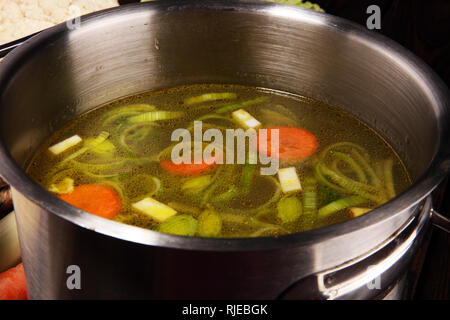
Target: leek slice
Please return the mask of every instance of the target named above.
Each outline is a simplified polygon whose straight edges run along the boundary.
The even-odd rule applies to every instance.
[[[254,99],[238,103],[235,104],[222,107],[216,110],[216,113],[224,113],[238,109],[240,109],[244,107],[260,103],[266,101],[268,98],[264,96],[263,97],[259,97]]]
[[[308,177],[309,178],[305,178],[304,182],[303,197],[303,207],[305,216],[311,221],[309,222],[313,222],[316,217],[317,211],[317,201],[318,203],[317,194],[317,182],[314,178]]]
[[[394,198],[396,195],[394,184],[393,173],[393,159],[389,159],[384,162],[383,170],[384,168],[384,175],[386,190],[387,193],[389,198]]]
[[[184,203],[176,202],[169,202],[168,205],[169,206],[177,211],[177,212],[186,213],[196,217],[200,215],[201,214],[201,210],[198,208]]]
[[[204,237],[216,237],[220,234],[222,226],[222,220],[219,214],[211,210],[206,210],[201,213],[198,219],[198,235]]]
[[[105,131],[102,131],[90,144],[83,147],[78,150],[64,159],[61,163],[62,164],[74,159],[91,149],[96,147],[102,143],[109,137],[109,133]]]
[[[289,197],[284,197],[278,202],[277,207],[278,212],[277,216],[283,223],[287,223],[292,222],[296,220],[301,216],[303,211],[301,201],[297,197],[293,196],[287,196]]]
[[[189,215],[181,215],[175,216],[160,224],[157,229],[159,232],[172,234],[184,236],[194,236],[196,233],[198,228],[198,224],[197,220],[193,217]]]
[[[229,201],[236,197],[239,194],[237,188],[234,186],[233,186],[228,189],[228,190],[221,194],[220,194],[214,198],[214,201],[219,201],[217,202],[225,201]]]
[[[334,213],[347,208],[363,204],[368,202],[367,199],[363,198],[359,196],[351,196],[349,197],[343,198],[335,201],[319,209],[318,213],[318,217],[322,219],[327,217]]]
[[[205,175],[197,177],[188,180],[183,184],[181,188],[184,193],[189,194],[191,195],[196,194],[204,190],[210,184],[212,180],[212,176],[210,175]]]
[[[188,105],[198,104],[201,103],[205,102],[221,100],[230,99],[236,99],[237,97],[238,96],[234,93],[224,92],[220,93],[208,93],[193,97],[192,97],[185,99],[184,103]]]
[[[131,116],[139,115],[143,112],[155,111],[156,107],[152,105],[146,104],[137,104],[131,105],[116,108],[108,112],[102,116],[103,121],[103,125],[106,126],[119,120],[123,121],[122,120]]]
[[[116,149],[115,145],[111,142],[107,140],[105,140],[105,141],[92,147],[91,150],[92,151],[97,154],[107,156],[113,155]],[[85,140],[85,146],[89,146],[94,143],[95,143],[95,138],[89,138]]]
[[[256,165],[250,163],[248,157],[244,166],[242,170],[242,175],[240,183],[240,187],[242,191],[246,194],[250,191],[251,184],[256,170]]]
[[[368,181],[365,173],[363,170],[353,158],[349,155],[341,152],[336,151],[332,153],[337,159],[344,162],[348,164],[352,170],[356,173],[360,182],[365,183]]]
[[[148,137],[151,132],[157,125],[153,122],[143,122],[141,123],[133,124],[128,127],[124,128],[124,129],[120,135],[119,139],[120,145],[128,151],[132,155],[134,155],[133,147],[142,143]],[[130,145],[129,141],[135,142],[135,145]]]
[[[133,116],[128,118],[128,121],[132,123],[151,122],[163,120],[166,120],[178,118],[184,116],[184,112],[180,111],[152,111],[148,112],[142,113],[139,115]]]

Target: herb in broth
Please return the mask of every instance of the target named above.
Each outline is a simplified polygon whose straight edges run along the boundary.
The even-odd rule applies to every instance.
[[[388,201],[410,184],[408,173],[397,155],[378,135],[354,118],[330,106],[308,98],[257,88],[233,85],[192,85],[152,92],[118,101],[85,114],[52,135],[37,151],[27,173],[45,188],[68,203],[91,213],[120,222],[167,233],[188,236],[215,237],[245,237],[276,236],[323,227],[359,216]],[[228,145],[226,139],[229,131],[250,133],[244,141],[245,154],[239,163],[239,144]],[[195,140],[187,143],[183,140],[189,136]],[[213,138],[224,137],[221,144]],[[277,169],[267,175],[268,169]]]

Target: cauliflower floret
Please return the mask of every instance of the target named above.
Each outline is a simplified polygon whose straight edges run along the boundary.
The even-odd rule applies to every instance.
[[[75,16],[87,14],[96,11],[116,6],[118,6],[118,0],[12,0],[0,0],[0,44],[6,43],[26,36],[55,25],[74,18]]]

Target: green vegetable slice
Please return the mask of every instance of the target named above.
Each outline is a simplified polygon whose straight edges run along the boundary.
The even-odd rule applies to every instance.
[[[186,236],[194,236],[197,232],[198,227],[198,223],[196,219],[192,216],[185,214],[181,214],[183,215],[178,215],[170,218],[164,222],[159,225],[157,229],[160,232],[177,235]]]
[[[229,99],[236,99],[237,97],[238,96],[234,93],[224,92],[220,93],[208,93],[193,97],[192,97],[185,99],[184,103],[188,105],[198,104],[200,103],[214,101]]]
[[[332,214],[344,209],[351,207],[360,205],[369,202],[365,198],[358,196],[352,196],[344,198],[343,198],[330,203],[318,210],[318,219],[322,219],[331,215]]]
[[[111,142],[107,140],[105,140],[105,141],[99,144],[98,144],[91,148],[91,151],[99,155],[106,156],[112,156],[114,153],[116,149],[115,145]],[[86,139],[84,144],[85,146],[89,146],[94,143],[95,143],[95,138],[90,138]]]
[[[260,103],[266,101],[268,98],[264,96],[263,97],[259,97],[254,99],[238,103],[222,107],[216,110],[216,113],[225,113],[231,111],[232,111],[248,106]]]
[[[304,179],[303,188],[303,211],[308,223],[311,224],[315,221],[317,214],[317,205],[318,201],[317,196],[317,182],[314,178],[308,177]]]
[[[222,220],[219,214],[211,210],[206,210],[202,212],[198,218],[198,235],[204,237],[215,237],[219,236],[221,231],[222,225]]]
[[[67,162],[76,158],[86,152],[94,148],[95,148],[102,143],[109,137],[109,133],[105,131],[103,131],[88,145],[86,145],[70,155],[63,160],[62,159],[61,164],[67,163]]]
[[[210,175],[203,175],[201,176],[192,178],[184,182],[184,183],[181,188],[184,193],[189,194],[191,195],[196,194],[202,191],[208,186],[211,184],[212,180],[212,176]]]
[[[284,223],[292,222],[298,219],[302,214],[303,210],[301,201],[295,196],[289,196],[281,198],[277,205],[278,214],[277,215],[280,220]]]
[[[384,163],[383,170],[384,168],[384,175],[386,190],[389,198],[391,199],[395,197],[396,195],[394,184],[393,171],[393,160],[391,159],[387,159]]]
[[[148,112],[142,113],[139,115],[133,116],[128,118],[128,122],[132,123],[151,122],[163,120],[166,120],[178,118],[184,116],[184,112],[180,111],[152,111]]]
[[[241,179],[240,184],[240,189],[246,194],[250,191],[250,187],[256,170],[256,165],[250,163],[249,159],[247,156],[245,165],[243,166]]]

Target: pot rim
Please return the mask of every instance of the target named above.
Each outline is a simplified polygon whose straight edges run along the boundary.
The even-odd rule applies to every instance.
[[[292,247],[306,246],[354,232],[383,222],[418,204],[433,191],[449,171],[450,165],[448,138],[448,111],[441,115],[440,111],[449,109],[450,94],[442,81],[427,65],[407,50],[395,42],[377,33],[368,31],[361,26],[342,18],[298,7],[253,1],[220,0],[216,1],[191,1],[185,0],[131,4],[97,12],[82,17],[83,25],[98,21],[104,17],[145,11],[196,10],[233,10],[256,14],[274,15],[295,21],[313,21],[324,25],[334,32],[352,33],[352,36],[369,44],[373,49],[382,51],[392,59],[396,59],[408,65],[410,71],[420,79],[430,98],[435,102],[433,106],[438,117],[440,135],[437,149],[429,167],[408,189],[389,202],[360,217],[326,227],[308,231],[275,237],[243,238],[208,238],[188,237],[166,234],[105,219],[88,213],[70,205],[54,196],[28,177],[12,157],[1,140],[0,147],[0,171],[3,178],[18,192],[37,205],[55,215],[79,226],[108,236],[140,244],[177,249],[211,251],[232,251],[271,250]],[[0,68],[0,92],[7,87],[9,80],[14,74],[15,67],[41,50],[48,43],[67,36],[71,32],[63,23],[44,31],[33,37],[5,57]]]

